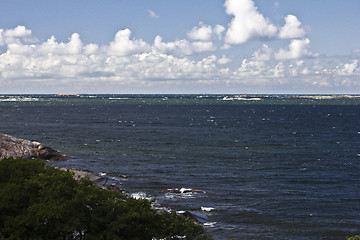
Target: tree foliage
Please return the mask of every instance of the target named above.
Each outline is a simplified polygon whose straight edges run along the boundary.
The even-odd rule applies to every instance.
[[[194,223],[190,220],[172,213],[160,212],[151,207],[151,202],[147,200],[130,198],[121,193],[101,189],[94,185],[89,179],[75,180],[72,174],[49,166],[38,160],[10,159],[2,159],[0,163],[0,239],[126,239],[142,240],[151,239],[175,239],[183,237],[187,239],[210,239],[201,226]]]
[[[360,236],[359,235],[355,235],[357,236],[347,238],[347,240],[360,240]]]

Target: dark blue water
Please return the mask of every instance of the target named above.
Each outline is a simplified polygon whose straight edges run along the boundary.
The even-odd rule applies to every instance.
[[[123,189],[129,193],[155,198],[159,206],[176,211],[191,210],[207,215],[209,220],[205,227],[216,239],[229,239],[233,237],[240,239],[340,239],[360,233],[360,99],[339,99],[321,100],[301,99],[294,96],[262,96],[260,101],[241,100],[223,101],[221,96],[172,95],[168,96],[148,95],[105,95],[70,97],[45,96],[26,96],[2,98],[0,104],[0,131],[18,137],[35,140],[54,147],[72,159],[59,165],[103,172],[121,179]],[[190,193],[176,193],[166,190],[183,188],[198,190]]]

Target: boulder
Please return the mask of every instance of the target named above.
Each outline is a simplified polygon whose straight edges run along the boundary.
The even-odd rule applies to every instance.
[[[185,211],[183,214],[184,216],[189,218],[196,222],[203,223],[203,224],[207,222],[209,222],[209,218],[205,215],[201,213],[192,211]]]
[[[57,151],[36,141],[31,141],[19,138],[14,137],[9,135],[0,133],[0,160],[7,157],[18,158],[31,159],[38,158],[45,161],[65,161],[66,157]]]

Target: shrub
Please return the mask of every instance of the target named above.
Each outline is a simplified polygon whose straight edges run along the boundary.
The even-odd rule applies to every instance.
[[[360,236],[358,235],[356,235],[356,236],[348,238],[347,240],[360,240]]]
[[[161,212],[151,208],[151,202],[144,199],[136,200],[121,193],[101,189],[94,185],[89,179],[75,180],[72,174],[49,166],[38,160],[10,159],[2,159],[0,163],[0,239],[126,239],[176,239],[183,236],[187,239],[210,239],[201,226],[183,217],[173,213]]]

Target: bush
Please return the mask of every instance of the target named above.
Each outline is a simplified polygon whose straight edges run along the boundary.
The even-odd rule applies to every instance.
[[[136,200],[121,193],[101,189],[94,185],[89,179],[75,180],[72,174],[49,166],[38,160],[10,159],[2,159],[0,163],[0,239],[138,239],[177,239],[183,236],[187,239],[210,239],[201,226],[183,217],[173,213],[159,212],[151,208],[151,202],[144,199]]]
[[[348,238],[347,240],[360,240],[360,236],[358,235],[356,235],[356,236]]]

